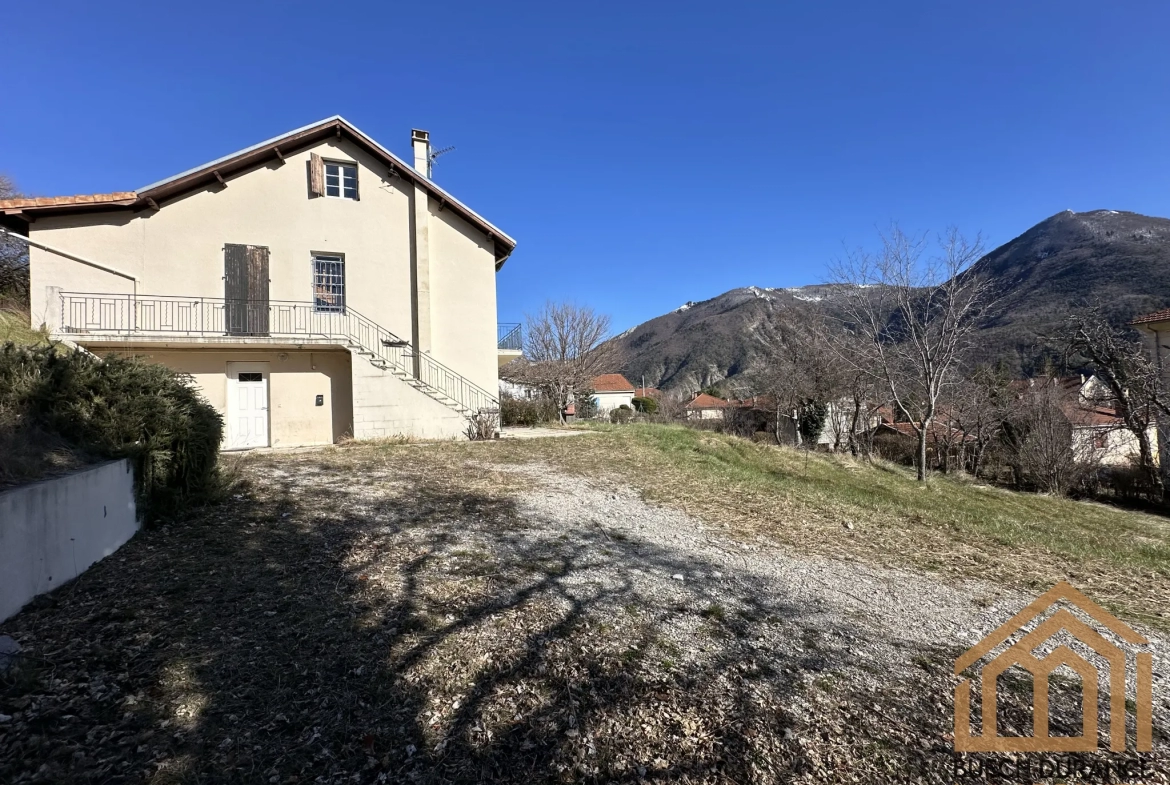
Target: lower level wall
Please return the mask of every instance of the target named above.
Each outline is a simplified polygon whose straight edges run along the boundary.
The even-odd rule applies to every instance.
[[[128,460],[118,460],[60,477],[0,493],[0,621],[14,615],[30,600],[65,583],[83,572],[94,563],[111,554],[132,537],[138,529],[132,471]]]
[[[414,388],[390,372],[380,370],[359,354],[352,357],[352,377],[354,437],[358,439],[385,438],[399,436],[423,439],[454,439],[465,438],[467,419],[443,404]]]
[[[269,424],[270,446],[285,447],[331,444],[352,433],[353,415],[349,352],[341,348],[319,350],[220,350],[186,349],[134,350],[134,354],[191,375],[205,397],[226,419],[228,390],[227,367],[228,362],[258,362],[269,363]],[[317,395],[323,396],[322,406],[316,404]]]

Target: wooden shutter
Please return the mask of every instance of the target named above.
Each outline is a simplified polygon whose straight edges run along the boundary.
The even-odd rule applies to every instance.
[[[230,335],[240,335],[247,334],[247,311],[248,289],[247,262],[247,246],[240,244],[224,244],[225,332]]]
[[[267,335],[269,331],[269,276],[270,268],[268,247],[237,244],[224,244],[225,272],[225,332],[230,335]]]
[[[269,335],[269,248],[262,246],[247,246],[248,270],[248,327],[250,335]]]
[[[311,153],[309,166],[310,192],[313,196],[325,196],[325,187],[324,166],[323,159],[315,153]]]

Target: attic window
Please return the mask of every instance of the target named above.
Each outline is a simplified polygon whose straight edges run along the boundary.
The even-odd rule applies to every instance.
[[[357,169],[356,165],[331,162],[325,162],[325,195],[329,197],[338,197],[358,200],[358,190]]]

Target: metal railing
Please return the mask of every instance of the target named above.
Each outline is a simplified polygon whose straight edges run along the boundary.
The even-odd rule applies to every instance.
[[[498,326],[498,349],[502,350],[521,351],[523,346],[522,341],[522,326],[518,323],[500,323]]]
[[[72,334],[117,335],[132,336],[142,334],[209,337],[237,337],[308,338],[341,340],[376,366],[388,370],[434,398],[465,414],[498,409],[498,398],[425,353],[416,353],[410,343],[349,307],[342,310],[324,310],[309,302],[285,301],[263,302],[196,297],[62,292],[60,332]]]

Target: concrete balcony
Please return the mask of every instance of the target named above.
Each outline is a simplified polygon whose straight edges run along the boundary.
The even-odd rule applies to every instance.
[[[513,360],[521,357],[523,344],[522,335],[522,326],[518,323],[499,323],[498,328],[498,366],[502,367]]]

